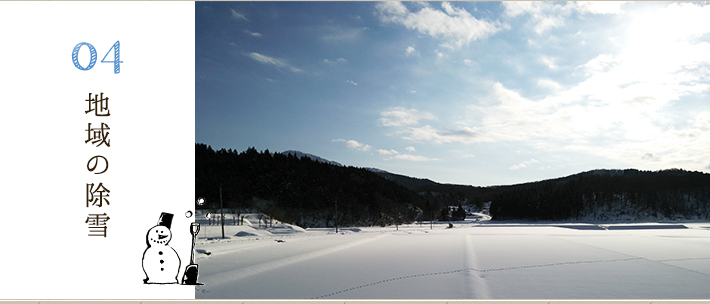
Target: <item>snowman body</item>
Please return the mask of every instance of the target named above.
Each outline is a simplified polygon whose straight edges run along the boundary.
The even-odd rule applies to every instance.
[[[168,244],[171,238],[171,233],[168,227],[158,225],[149,230],[146,239],[148,246],[143,255],[143,260],[142,264],[146,277],[143,283],[150,284],[177,284],[179,279],[177,279],[180,268],[180,258],[176,251]]]

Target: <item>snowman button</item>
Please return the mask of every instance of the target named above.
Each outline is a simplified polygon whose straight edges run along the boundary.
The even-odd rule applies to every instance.
[[[159,255],[162,255],[164,253],[161,251],[159,251]]]
[[[161,268],[161,271],[164,271],[164,268]]]
[[[160,260],[160,263],[163,264],[164,262],[164,260]]]

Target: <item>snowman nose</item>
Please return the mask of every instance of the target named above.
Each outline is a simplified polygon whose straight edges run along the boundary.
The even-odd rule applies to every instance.
[[[163,239],[167,237],[167,235],[159,235],[159,237],[158,235],[159,239]]]

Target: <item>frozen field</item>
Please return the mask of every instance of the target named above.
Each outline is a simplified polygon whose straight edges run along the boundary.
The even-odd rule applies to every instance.
[[[449,229],[447,224],[399,226],[399,232],[393,227],[342,228],[337,235],[333,229],[304,229],[287,225],[276,225],[272,228],[257,228],[256,219],[251,217],[253,225],[233,226],[229,217],[225,229],[226,240],[209,240],[205,238],[221,236],[220,226],[203,226],[198,237],[197,256],[200,274],[199,281],[206,284],[196,288],[196,299],[625,299],[710,299],[710,223],[660,224],[656,223],[614,224],[533,223],[529,224],[466,221],[454,223],[454,228]]]

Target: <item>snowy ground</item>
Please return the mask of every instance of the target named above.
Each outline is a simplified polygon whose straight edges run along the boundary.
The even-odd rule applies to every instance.
[[[198,238],[199,281],[206,285],[196,287],[196,299],[706,299],[710,298],[710,223],[649,223],[627,224],[537,223],[507,223],[478,221],[472,216],[448,229],[448,223],[415,225],[383,227],[341,228],[337,234],[334,229],[304,229],[281,223],[269,228],[258,228],[257,220],[252,214],[244,226],[233,226],[229,216],[225,228],[226,240],[207,239],[221,236],[221,227],[206,226],[203,215],[196,217],[203,225]]]

